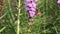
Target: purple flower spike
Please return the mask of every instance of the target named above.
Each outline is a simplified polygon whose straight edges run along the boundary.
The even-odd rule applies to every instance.
[[[57,2],[60,6],[60,0],[59,0]]]
[[[26,11],[30,12],[29,13],[29,17],[33,17],[35,15],[36,7],[36,0],[25,0],[26,6]]]

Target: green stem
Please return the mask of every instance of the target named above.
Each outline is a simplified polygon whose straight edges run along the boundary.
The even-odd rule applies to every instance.
[[[54,22],[53,26],[54,24],[54,28],[56,32],[56,34],[60,34],[59,33],[57,29],[57,25],[56,27]],[[56,21],[55,20],[55,22],[56,22]]]
[[[57,28],[58,27],[54,26],[56,33],[57,34],[58,34]]]
[[[17,34],[19,34],[20,30],[20,27],[19,29],[20,26],[19,27],[20,22],[20,9],[18,9],[18,17],[17,28]],[[19,0],[18,4],[18,8],[20,8],[20,0]]]

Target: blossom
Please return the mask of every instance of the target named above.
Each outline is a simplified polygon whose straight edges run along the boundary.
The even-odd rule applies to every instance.
[[[35,12],[29,11],[29,17],[33,17],[35,14]]]
[[[60,0],[59,0],[57,2],[60,6]]]
[[[29,12],[29,17],[33,17],[35,15],[36,7],[36,0],[25,0],[26,5],[25,3],[26,7],[26,11]]]

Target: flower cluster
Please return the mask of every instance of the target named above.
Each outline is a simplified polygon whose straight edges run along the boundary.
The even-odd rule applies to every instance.
[[[57,2],[60,6],[60,0],[59,0]]]
[[[35,15],[36,7],[36,0],[25,0],[26,4],[26,11],[28,12],[29,16],[29,17],[33,17]]]

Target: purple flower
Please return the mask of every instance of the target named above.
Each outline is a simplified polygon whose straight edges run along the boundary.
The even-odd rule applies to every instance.
[[[33,11],[31,12],[35,12],[37,10],[35,8],[31,8],[29,9]]]
[[[30,12],[29,13],[29,17],[33,17],[35,15],[36,7],[36,0],[25,0],[26,4],[26,11]]]
[[[34,0],[25,0],[26,3],[29,3]]]
[[[30,11],[35,12],[37,10],[34,8],[30,8],[26,7],[26,11]]]
[[[31,3],[27,3],[26,5],[27,7],[30,6],[28,7],[33,7]]]
[[[29,16],[32,17],[35,15],[35,12],[29,11]]]
[[[60,6],[60,0],[59,0],[57,2]]]
[[[37,2],[37,0],[33,0],[33,2]]]
[[[32,3],[33,8],[36,8],[36,3]]]

